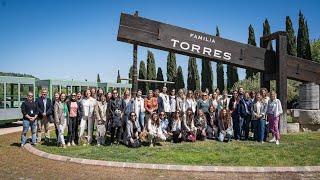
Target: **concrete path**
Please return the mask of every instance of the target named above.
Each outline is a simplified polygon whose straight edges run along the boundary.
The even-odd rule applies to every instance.
[[[19,122],[15,122],[10,124],[0,124],[0,136],[3,135],[12,133],[17,132],[22,132],[23,127],[22,126],[22,121],[17,121]],[[50,127],[54,126],[53,122],[52,124],[51,122],[49,126]]]

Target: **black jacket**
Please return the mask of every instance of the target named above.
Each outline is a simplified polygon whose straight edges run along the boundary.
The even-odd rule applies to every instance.
[[[38,97],[35,102],[37,106],[39,114],[38,115],[38,116],[41,120],[43,117],[43,115],[42,115],[44,112],[44,105],[42,97]],[[47,98],[45,99],[47,99],[46,108],[46,112],[45,112],[47,115],[48,116],[52,114],[53,106],[52,107],[51,99]]]
[[[31,117],[35,117],[33,116],[38,115],[38,109],[35,102],[33,101],[30,102],[26,100],[26,101],[23,102],[21,106],[21,111],[23,115],[23,119],[31,120],[27,118],[26,115],[29,115]]]

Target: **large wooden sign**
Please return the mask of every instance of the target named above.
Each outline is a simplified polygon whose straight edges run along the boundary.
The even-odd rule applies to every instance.
[[[264,60],[265,60],[266,49],[260,48],[210,35],[203,33],[182,28],[135,16],[127,14],[121,14],[120,24],[118,34],[118,40],[121,41],[139,45],[169,51],[200,58],[218,61],[223,63],[230,64],[245,68],[249,68],[261,71],[265,70]]]

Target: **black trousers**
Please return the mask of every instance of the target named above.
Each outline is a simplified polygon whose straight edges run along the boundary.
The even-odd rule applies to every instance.
[[[172,138],[174,143],[179,143],[181,138],[179,138],[179,136],[181,132],[182,131],[179,130],[171,132],[173,133],[173,134]]]
[[[116,131],[116,134],[117,142],[121,142],[120,141],[122,130],[123,127],[121,126],[119,127],[111,127],[111,143],[114,143],[114,139],[115,133]]]
[[[67,142],[71,143],[73,140],[76,144],[78,142],[74,141],[76,140],[77,137],[78,139],[78,122],[77,117],[69,117],[68,124],[68,131]]]

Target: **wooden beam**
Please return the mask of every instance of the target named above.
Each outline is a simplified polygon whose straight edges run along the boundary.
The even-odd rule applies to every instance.
[[[278,36],[286,36],[286,32],[284,31],[279,31],[277,32],[263,36],[262,38],[261,36],[262,41],[269,41],[277,39]]]
[[[137,78],[138,83],[140,81],[141,82],[145,82],[156,83],[171,84],[175,84],[175,82],[165,81],[152,80],[138,79]],[[120,78],[120,80],[129,80],[129,81],[133,79],[129,78]]]
[[[195,57],[223,63],[245,68],[249,68],[260,71],[264,71],[265,69],[264,62],[267,49],[265,49],[229,40],[203,33],[166,24],[140,17],[136,17],[128,14],[121,14],[117,40],[121,41],[158,49]]]

